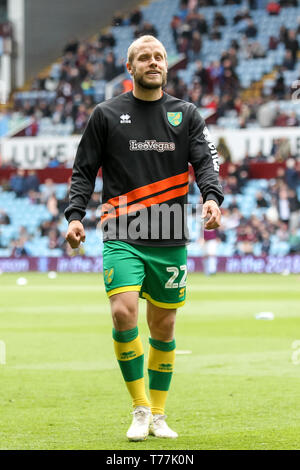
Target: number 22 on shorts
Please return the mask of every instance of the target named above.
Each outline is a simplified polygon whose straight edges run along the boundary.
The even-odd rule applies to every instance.
[[[186,286],[187,270],[187,265],[181,265],[180,267],[180,271],[184,272],[183,273],[180,281],[179,282],[175,282],[177,279],[179,275],[179,269],[178,268],[174,266],[170,266],[166,268],[167,272],[172,273],[171,277],[168,280],[165,284],[165,288],[173,288],[184,287]]]

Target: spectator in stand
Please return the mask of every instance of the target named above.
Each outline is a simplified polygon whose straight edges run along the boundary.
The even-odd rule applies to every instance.
[[[270,36],[269,39],[268,49],[271,50],[273,50],[277,49],[278,43],[279,45],[279,40],[275,37],[274,36]]]
[[[279,30],[279,38],[280,42],[285,43],[288,39],[288,29],[284,26],[282,25]]]
[[[299,230],[295,229],[293,229],[290,234],[289,238],[290,250],[290,254],[297,253],[299,253],[300,251],[300,235]]]
[[[299,44],[297,39],[296,32],[295,30],[289,30],[288,33],[288,37],[286,41],[285,40],[285,45],[286,49],[291,51],[292,59],[294,64],[294,66],[297,60],[297,55],[299,48]]]
[[[112,33],[108,32],[110,33],[102,34],[99,37],[99,43],[100,49],[106,50],[104,49],[108,48],[112,49],[111,48],[115,47],[116,43],[116,40]],[[84,47],[86,48],[83,48],[84,55],[84,59],[83,61],[85,64],[87,57],[88,59],[88,55],[87,51],[88,47]],[[87,52],[87,56],[86,54]]]
[[[11,222],[9,215],[2,209],[0,209],[0,225],[9,225]]]
[[[289,158],[286,162],[285,181],[289,188],[295,190],[297,189],[297,187],[300,183],[300,181],[298,173],[296,169],[296,162],[293,158]]]
[[[35,192],[39,192],[39,187],[40,183],[39,179],[35,170],[29,170],[26,179],[26,192],[28,192],[31,190]]]
[[[12,175],[11,179],[10,180],[10,186],[11,190],[15,192],[17,197],[24,197],[26,193],[27,188],[26,187],[26,181],[25,170],[21,169],[18,169],[16,173],[17,174]]]
[[[43,203],[47,203],[48,199],[52,196],[55,195],[56,190],[56,186],[52,178],[46,178],[43,186],[41,189],[41,199]]]
[[[278,205],[279,217],[282,222],[288,223],[290,216],[290,209],[288,196],[288,192],[285,186],[279,191],[278,200]]]
[[[257,35],[257,29],[252,19],[248,18],[247,21],[247,25],[245,29],[244,30],[244,34],[249,38],[255,38]]]
[[[288,50],[285,51],[284,61],[283,59],[282,67],[286,70],[293,70],[295,65],[294,62],[292,54],[292,51],[288,49]]]
[[[286,124],[289,127],[298,127],[299,125],[299,121],[295,112],[291,112],[289,116],[288,117]]]
[[[63,51],[64,56],[65,55],[69,53],[73,54],[72,55],[77,53],[78,48],[79,44],[79,42],[78,40],[74,38],[66,45]]]
[[[105,61],[104,62],[105,72],[104,79],[108,81],[110,81],[111,80],[124,71],[124,68],[117,65],[116,62],[115,56],[113,52],[109,52],[106,57]]]
[[[194,62],[194,61],[199,60],[202,46],[202,42],[200,33],[198,31],[194,31],[192,34],[192,37],[190,45],[189,56],[190,60]]]
[[[290,213],[289,224],[289,230],[292,231],[299,228],[300,226],[300,203],[298,199],[296,191],[293,189],[288,189],[287,192],[289,204]]]
[[[266,154],[265,156],[261,150],[260,150],[254,158],[254,161],[259,162],[265,162],[267,159]]]
[[[112,26],[114,27],[118,26],[122,26],[124,22],[124,16],[120,11],[116,11],[112,20]]]
[[[49,240],[48,245],[49,249],[54,249],[61,248],[62,245],[65,241],[62,237],[58,229],[59,228],[51,228],[49,231],[48,236]]]
[[[223,14],[219,11],[218,11],[216,12],[215,12],[213,20],[213,27],[219,27],[226,26],[227,22]]]
[[[185,21],[186,18],[188,14],[188,0],[182,0],[180,1],[179,10],[178,8],[176,15],[182,20],[180,21]]]
[[[181,21],[179,17],[180,16],[174,15],[171,22],[170,26],[172,30],[173,37],[174,43],[175,41],[176,46],[178,46],[178,31],[181,24]]]
[[[267,4],[266,9],[270,16],[271,15],[275,15],[277,16],[280,12],[281,8],[279,3],[275,1],[272,0]]]
[[[80,134],[82,133],[87,123],[89,115],[86,108],[84,104],[80,104],[77,111],[75,119],[75,127],[74,131],[75,133]]]
[[[282,71],[281,70],[277,76],[276,81],[273,88],[272,93],[280,100],[284,98],[285,94],[285,88],[284,77],[282,73]]]
[[[204,92],[206,92],[208,89],[208,83],[210,78],[207,69],[206,70],[203,66],[203,64],[200,60],[196,60],[195,67],[196,65],[195,73],[196,74],[194,74],[197,79],[198,82],[201,86]]]
[[[264,197],[261,191],[260,191],[256,193],[256,206],[259,208],[265,208],[269,207],[269,205],[267,201]]]
[[[257,58],[262,58],[266,57],[266,53],[265,50],[260,42],[256,41],[257,42],[252,43],[250,49],[250,53],[254,59]]]
[[[136,39],[144,35],[151,35],[157,37],[158,33],[157,30],[154,25],[148,22],[144,22],[141,26],[135,29],[134,35],[135,39]]]
[[[220,62],[221,61],[215,61],[210,63],[210,65],[207,70],[207,75],[208,79],[207,86],[207,91],[210,92],[219,93],[220,89],[220,84],[223,71],[223,68]]]
[[[235,25],[242,21],[246,20],[247,18],[251,18],[251,17],[248,10],[246,9],[242,9],[244,10],[238,10],[233,19],[233,24]]]
[[[143,15],[140,9],[138,8],[137,8],[133,10],[129,17],[129,21],[130,25],[135,26],[139,26],[141,23],[143,19]]]
[[[260,235],[261,249],[261,254],[262,256],[266,255],[265,256],[269,255],[271,244],[268,231],[264,230],[263,230]]]
[[[27,239],[26,237],[22,237],[20,238],[12,241],[11,244],[12,252],[11,250],[11,255],[12,257],[16,257],[29,256],[30,254],[29,250],[26,247]]]
[[[186,18],[185,23],[189,26],[192,33],[196,31],[201,34],[204,34],[203,29],[203,28],[206,29],[205,33],[206,31],[207,33],[207,24],[205,20],[203,24],[203,15],[200,15],[197,10],[193,10],[188,13],[188,14]]]
[[[274,195],[271,199],[271,202],[269,207],[266,212],[266,216],[268,221],[275,224],[276,223],[277,223],[279,219],[279,215],[277,201],[277,199]]]
[[[47,208],[52,217],[53,220],[57,220],[57,219],[59,215],[57,200],[55,194],[51,194],[53,195],[50,195],[47,201]]]
[[[52,158],[51,156],[47,165],[47,168],[56,168],[60,166],[60,163],[58,159],[56,158],[58,157],[53,156]]]
[[[197,30],[198,30],[200,34],[207,34],[208,32],[208,27],[207,22],[204,15],[199,13],[198,14]]]
[[[219,32],[219,27],[215,26],[211,29],[209,36],[209,39],[213,41],[220,40],[222,36],[220,30]]]

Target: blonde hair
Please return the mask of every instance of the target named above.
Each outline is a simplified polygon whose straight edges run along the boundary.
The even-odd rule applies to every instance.
[[[131,64],[132,64],[133,60],[134,60],[135,50],[139,43],[157,42],[158,43],[162,46],[164,54],[164,58],[167,59],[167,53],[165,48],[163,44],[155,37],[151,35],[144,35],[132,42],[128,49],[127,54],[127,62]]]

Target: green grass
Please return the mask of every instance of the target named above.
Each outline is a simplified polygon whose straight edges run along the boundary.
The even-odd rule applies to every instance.
[[[178,311],[176,334],[177,350],[192,350],[191,354],[177,355],[174,375],[167,404],[168,423],[179,433],[179,438],[171,441],[149,437],[146,442],[129,443],[126,438],[126,431],[131,421],[129,396],[121,377],[113,351],[110,314],[101,276],[92,274],[78,275],[61,274],[51,281],[46,274],[25,274],[29,284],[20,287],[15,283],[20,274],[1,274],[0,279],[0,339],[6,343],[6,365],[0,365],[0,449],[148,449],[152,450],[199,449],[300,449],[300,366],[292,362],[292,342],[300,339],[300,277],[295,275],[219,275],[208,278],[200,274],[188,276],[188,298],[185,306]],[[146,354],[148,349],[148,336],[145,318],[145,301],[140,300],[139,327]],[[272,311],[275,317],[273,321],[256,320],[254,315],[262,311]]]

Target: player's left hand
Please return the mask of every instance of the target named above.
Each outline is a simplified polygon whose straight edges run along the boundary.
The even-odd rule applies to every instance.
[[[210,230],[220,227],[221,221],[221,212],[217,203],[213,200],[209,200],[204,203],[202,211],[202,217],[203,219],[208,218],[207,222],[205,224],[205,229]]]

